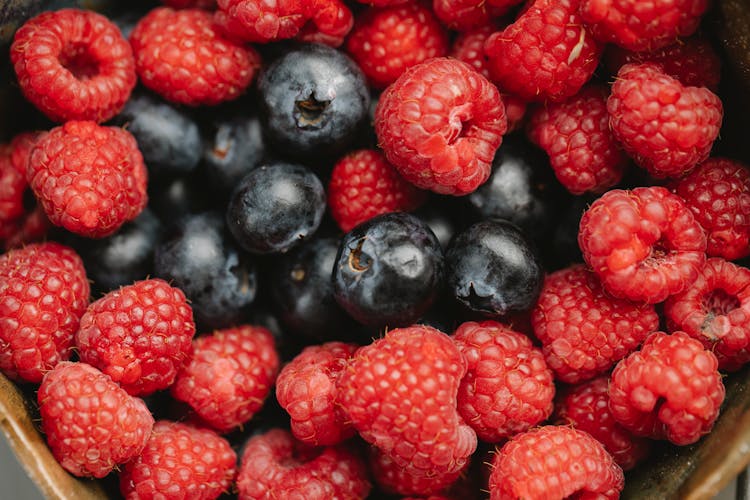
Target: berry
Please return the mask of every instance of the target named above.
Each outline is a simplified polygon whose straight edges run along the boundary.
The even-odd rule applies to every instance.
[[[595,201],[581,219],[578,239],[585,261],[601,280],[605,290],[615,297],[652,304],[664,301],[669,296],[683,291],[692,284],[705,260],[706,237],[703,231],[682,199],[662,187],[653,186],[637,188],[630,190],[611,190]]]
[[[467,64],[451,58],[435,58],[407,69],[381,96],[376,111],[375,127],[379,142],[389,162],[394,165],[405,179],[423,189],[429,189],[441,194],[463,195],[472,192],[489,177],[492,159],[507,129],[504,106],[496,87]]]
[[[687,87],[663,72],[660,66],[647,63],[625,65],[619,71],[607,102],[607,107],[610,117],[610,127],[616,138],[636,163],[657,178],[682,176],[708,157],[714,141],[718,136],[723,114],[722,104],[719,98],[705,87]]]
[[[176,9],[196,8],[200,8],[208,10],[213,10],[216,8],[217,4],[216,0],[161,0],[163,4]]]
[[[450,51],[450,56],[460,60],[470,65],[485,78],[490,79],[489,64],[487,56],[484,53],[484,44],[489,37],[495,30],[494,26],[490,25],[483,25],[472,30],[461,33],[455,38]]]
[[[214,27],[211,12],[195,9],[175,10],[165,7],[154,9],[139,21],[129,38],[135,58],[136,70],[142,84],[168,100],[192,106],[213,105],[239,97],[250,84],[260,63],[259,55],[251,47],[237,44],[223,37]]]
[[[78,255],[70,248],[52,242],[29,245],[3,254],[0,258],[0,370],[12,379],[38,383],[46,373],[60,362],[71,358],[74,332],[78,329],[80,319],[87,307],[90,291],[83,263]]]
[[[15,149],[12,144],[8,145],[0,145],[0,225],[12,224],[25,214],[24,200],[24,194],[28,186],[25,178],[26,162],[15,162],[13,156]],[[21,143],[25,142],[23,137],[20,134],[16,140]],[[28,154],[23,155],[19,152],[19,159],[23,156],[28,162]]]
[[[142,400],[129,395],[107,376],[85,363],[61,362],[44,376],[37,396],[41,418],[41,427],[53,455],[63,468],[76,476],[102,478],[111,472],[118,464],[122,464],[139,455],[148,441],[155,420]]]
[[[717,356],[704,348],[702,343],[679,331],[669,335],[657,331],[648,337],[639,351],[633,353],[619,363],[612,372],[609,388],[609,408],[615,420],[635,435],[668,440],[677,445],[692,444],[711,430],[725,396],[725,390],[718,369]]]
[[[419,470],[408,466],[404,467],[400,466],[387,455],[374,447],[369,447],[369,460],[370,470],[374,480],[381,489],[388,493],[426,497],[430,500],[440,500],[440,496],[435,498],[434,494],[442,492],[453,484],[465,473],[469,463],[462,469],[447,473],[436,473],[426,477],[420,474]]]
[[[108,120],[118,113],[128,99],[136,83],[135,64],[130,46],[115,25],[105,17],[89,10],[62,9],[54,12],[44,12],[26,22],[15,34],[10,55],[20,87],[25,97],[53,121],[86,120],[101,122]]]
[[[515,4],[519,3],[523,0],[496,0],[492,1],[480,0],[434,0],[432,2],[434,13],[443,24],[452,29],[464,33],[489,24],[493,19],[501,16],[511,7]]]

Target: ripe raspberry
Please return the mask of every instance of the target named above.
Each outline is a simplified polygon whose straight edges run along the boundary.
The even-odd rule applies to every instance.
[[[216,498],[229,490],[236,472],[236,455],[227,441],[211,430],[202,429],[176,422],[157,421],[145,447],[138,457],[125,464],[124,468],[120,475],[120,491],[127,500],[152,499],[156,498],[208,500]]]
[[[493,18],[503,14],[501,10],[492,8],[486,0],[433,0],[432,6],[434,14],[444,25],[453,30],[461,32],[467,32],[489,24]]]
[[[616,297],[653,304],[663,301],[670,295],[680,293],[693,283],[705,261],[706,236],[682,199],[662,187],[638,187],[630,191],[622,190],[611,190],[595,201],[581,218],[578,240],[584,259],[601,280],[606,291]]]
[[[279,361],[272,334],[267,329],[257,326],[244,325],[238,327],[215,331],[213,334],[196,338],[193,342],[192,358],[179,373],[171,389],[172,397],[189,404],[203,421],[221,432],[227,432],[249,420],[260,409],[274,382],[279,368]]]
[[[689,36],[697,29],[701,17],[709,6],[709,0],[677,0],[665,2],[644,2],[640,0],[581,0],[580,5],[581,18],[596,38],[606,43],[613,43],[633,51],[643,51],[654,50],[670,45],[679,37]]]
[[[354,430],[348,422],[348,418],[338,404],[337,382],[349,359],[357,349],[356,345],[339,342],[331,342],[318,346],[311,346],[306,348],[281,370],[276,381],[276,396],[279,403],[291,416],[291,430],[297,440],[312,446],[328,446],[335,445],[354,435]]]
[[[586,433],[573,428],[560,426],[544,426],[516,436],[503,446],[493,459],[493,469],[489,479],[490,500],[558,498],[578,497],[582,498],[617,499],[624,485],[624,478],[622,470],[605,450],[603,445]]]
[[[379,142],[387,158],[408,181],[423,189],[429,189],[442,194],[464,195],[472,192],[489,177],[492,161],[507,128],[504,106],[496,87],[465,63],[450,58],[435,58],[410,68],[381,95],[376,111],[375,126]]]
[[[60,122],[71,120],[89,120],[104,122],[115,116],[123,107],[136,83],[135,65],[131,48],[116,25],[103,16],[88,10],[63,9],[53,12],[44,12],[26,22],[15,34],[10,55],[20,87],[25,97],[53,121]]]
[[[574,387],[565,393],[556,406],[556,413],[561,425],[567,424],[586,432],[603,444],[605,448],[612,456],[616,463],[626,470],[630,470],[650,453],[651,444],[649,440],[634,436],[614,420],[608,406],[609,399],[608,392],[609,377],[600,377]]]
[[[376,7],[386,7],[388,6],[404,4],[409,2],[409,0],[357,0],[358,2]]]
[[[36,206],[34,210],[8,227],[8,232],[3,234],[0,239],[5,239],[5,249],[18,248],[30,243],[38,242],[44,239],[51,226],[50,222],[46,215],[40,206]]]
[[[337,0],[320,0],[312,3],[311,21],[303,25],[296,38],[303,42],[324,44],[336,48],[341,46],[354,25],[354,17],[347,5]]]
[[[725,395],[725,390],[718,369],[718,362],[713,353],[704,349],[702,343],[683,332],[674,332],[671,336],[659,331],[648,337],[639,351],[633,353],[619,363],[612,372],[609,388],[609,408],[616,421],[636,435],[659,439],[667,439],[677,445],[691,444],[710,431],[717,416]]]
[[[402,495],[429,496],[431,499],[433,495],[444,491],[457,481],[461,475],[465,473],[469,463],[462,469],[448,473],[438,473],[425,477],[421,475],[419,471],[415,471],[409,466],[403,467],[396,464],[388,455],[383,453],[375,447],[370,447],[368,455],[370,468],[374,481],[384,492]]]
[[[461,381],[458,393],[458,413],[475,431],[481,440],[493,443],[528,429],[547,419],[553,410],[553,399],[555,392],[552,373],[545,362],[541,350],[533,346],[529,338],[494,321],[485,321],[481,323],[467,322],[459,326],[453,337],[468,365],[468,371]]]
[[[315,500],[343,500],[367,497],[371,486],[367,478],[367,470],[363,460],[343,445],[321,448],[316,450],[306,449],[286,431],[279,429],[272,429],[264,434],[254,436],[247,442],[242,458],[237,483],[240,500],[251,500],[265,498],[279,498]]]
[[[494,33],[485,43],[485,53],[489,59],[489,67],[492,78],[504,91],[514,94],[527,101],[538,100],[558,100],[575,95],[590,78],[597,66],[603,47],[592,38],[582,24],[578,10],[579,0],[535,0],[531,6],[513,23],[502,31]]]
[[[115,232],[122,224],[135,218],[147,204],[147,172],[135,139],[131,134],[122,128],[101,126],[89,121],[70,121],[51,130],[36,141],[28,163],[26,175],[30,186],[52,223],[80,235],[94,238],[107,236]]]
[[[453,473],[463,468],[476,448],[477,442],[475,432],[463,422],[456,409],[456,399],[460,381],[466,373],[467,365],[458,348],[448,336],[428,326],[414,326],[387,331],[384,337],[358,350],[339,380],[339,400],[355,428],[365,440],[379,448],[399,466],[412,468],[416,477],[431,477]]]
[[[750,170],[744,163],[722,158],[709,158],[689,174],[672,185],[672,190],[684,200],[698,222],[707,234],[707,254],[729,260],[739,259],[750,254]]]
[[[165,7],[154,9],[139,21],[129,37],[135,58],[136,70],[143,84],[170,101],[193,106],[218,104],[239,97],[250,84],[260,64],[260,57],[252,47],[237,44],[223,37],[214,27],[211,13],[205,10],[193,9],[176,10]]]
[[[209,10],[215,10],[217,6],[216,0],[161,0],[164,5],[177,9],[198,8]]]
[[[76,476],[101,478],[107,475],[118,465],[126,462],[140,454],[149,438],[154,422],[150,412],[142,400],[129,395],[108,377],[86,363],[61,362],[53,369],[45,374],[38,392],[38,398],[42,430],[56,460],[67,470]]]
[[[653,305],[637,304],[625,300],[613,298],[604,291],[597,277],[582,265],[574,265],[547,275],[545,279],[541,295],[532,313],[532,320],[535,336],[542,342],[544,355],[548,365],[555,373],[556,379],[568,383],[576,383],[587,380],[607,371],[621,359],[636,349],[647,336],[658,329],[659,318]]]
[[[25,177],[25,168],[17,168],[16,162],[13,162],[13,149],[12,145],[0,144],[0,223],[4,225],[13,223],[24,215],[25,211],[24,204],[24,193],[28,186]]]
[[[647,63],[642,65],[628,64],[620,69],[607,102],[607,108],[610,115],[610,126],[615,136],[635,162],[657,178],[682,176],[707,158],[721,126],[723,111],[721,100],[709,90],[703,87],[685,87],[677,80],[665,74],[660,67],[654,64]]]
[[[717,356],[720,369],[733,371],[738,369],[750,360],[750,270],[719,258],[712,258],[707,260],[694,284],[682,293],[669,298],[665,304],[664,311],[669,331],[683,331],[702,342],[705,347]]]

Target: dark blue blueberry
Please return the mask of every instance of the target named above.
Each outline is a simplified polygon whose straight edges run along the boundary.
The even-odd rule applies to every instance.
[[[206,181],[200,174],[199,170],[190,175],[158,179],[151,179],[149,183],[149,205],[160,218],[165,225],[172,225],[184,216],[209,211],[213,206],[218,206],[211,190],[206,189]]]
[[[254,115],[249,116],[239,115],[227,117],[223,116],[214,121],[212,125],[211,137],[206,140],[203,157],[206,175],[211,184],[223,192],[231,192],[246,174],[260,163],[264,158],[266,149],[263,138],[262,127],[258,117]]]

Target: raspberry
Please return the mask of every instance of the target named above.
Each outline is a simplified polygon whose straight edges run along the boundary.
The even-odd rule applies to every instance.
[[[456,409],[456,399],[460,381],[466,372],[467,365],[456,345],[446,334],[427,326],[414,326],[387,331],[384,337],[358,350],[339,380],[339,398],[353,425],[363,438],[387,454],[399,467],[409,467],[417,477],[431,477],[453,473],[463,468],[476,448],[477,442],[475,432],[463,422]]]
[[[679,331],[669,335],[658,331],[648,337],[639,351],[633,353],[619,363],[612,373],[609,388],[609,408],[616,421],[636,435],[659,439],[667,439],[677,445],[691,444],[710,431],[717,416],[725,395],[725,390],[718,369],[718,362],[713,353],[704,349],[702,343]]]
[[[209,10],[213,10],[216,8],[217,4],[216,0],[161,0],[164,5],[177,9],[198,8]]]
[[[337,163],[332,172],[328,193],[328,202],[331,210],[331,214],[343,231],[347,232],[359,224],[378,215],[391,212],[414,210],[426,200],[426,193],[417,189],[402,178],[394,167],[390,165],[379,150],[359,150],[348,154]]]
[[[288,432],[280,429],[272,429],[264,434],[254,436],[247,442],[242,458],[237,483],[240,500],[249,500],[263,498],[280,498],[315,500],[343,500],[367,497],[371,486],[367,478],[367,470],[363,460],[343,445],[321,448],[316,451],[304,449]]]
[[[669,330],[674,331],[680,330],[701,341],[705,347],[717,356],[720,369],[735,371],[750,360],[750,270],[719,258],[712,258],[707,260],[693,285],[682,293],[669,298],[665,304],[664,312]]]
[[[404,4],[409,2],[409,0],[357,0],[358,2],[376,7],[386,7],[388,6]]]
[[[597,277],[582,265],[575,265],[552,273],[546,277],[540,297],[532,313],[532,320],[535,336],[542,342],[545,359],[558,380],[568,383],[576,383],[587,380],[607,371],[621,359],[636,349],[647,336],[658,329],[659,318],[653,305],[634,304],[625,300],[613,298],[604,291]]]
[[[665,74],[659,66],[650,63],[625,65],[619,71],[607,102],[607,108],[610,115],[610,126],[615,136],[635,162],[656,178],[677,177],[684,175],[708,157],[714,141],[718,135],[723,115],[722,103],[716,95],[704,87],[685,87],[677,80]]]
[[[161,498],[166,499],[185,499],[208,500],[216,498],[229,490],[236,472],[236,455],[227,441],[211,430],[202,429],[176,422],[159,421],[154,424],[152,433],[140,455],[126,464],[120,475],[120,489],[123,496],[129,500]]]
[[[649,455],[651,446],[650,441],[644,438],[634,436],[614,420],[608,406],[609,399],[608,392],[609,377],[600,377],[573,387],[565,393],[556,406],[556,413],[562,424],[568,424],[588,433],[604,445],[605,449],[611,454],[616,463],[626,470],[630,470],[639,462]]]
[[[314,4],[311,21],[302,26],[296,38],[303,42],[324,44],[336,48],[341,46],[354,25],[354,16],[347,6],[343,3],[337,0],[319,0],[317,5]]]
[[[84,363],[61,362],[53,369],[45,374],[38,392],[38,399],[42,430],[56,460],[68,471],[77,476],[105,477],[118,465],[124,463],[140,454],[149,438],[154,422],[150,412],[142,400],[129,395],[109,378],[96,369]]]
[[[408,466],[402,467],[396,464],[390,457],[374,447],[370,447],[368,456],[370,468],[373,478],[379,487],[386,492],[401,495],[430,496],[442,492],[456,482],[468,466],[468,461],[464,468],[450,473],[438,473],[425,477]]]
[[[450,58],[435,58],[410,68],[381,95],[376,111],[375,126],[379,142],[387,158],[407,180],[424,189],[429,189],[442,194],[464,195],[472,192],[489,177],[492,161],[507,128],[504,106],[496,87],[465,63]]]
[[[558,498],[577,498],[617,499],[624,485],[624,477],[621,469],[604,449],[603,445],[586,433],[573,428],[560,426],[545,426],[514,436],[495,456],[489,482],[490,500]]]
[[[739,259],[750,254],[750,170],[744,163],[722,158],[709,158],[689,174],[672,185],[672,190],[684,200],[698,222],[707,234],[707,254],[729,260]]]
[[[522,0],[433,0],[433,9],[435,14],[441,22],[451,29],[461,32],[467,32],[491,23],[494,19],[502,16],[513,6],[522,2]]]
[[[196,338],[193,342],[192,358],[178,374],[170,390],[174,398],[188,403],[203,421],[221,432],[227,432],[246,422],[260,409],[274,382],[278,371],[279,361],[272,334],[267,329],[257,326],[244,325],[238,327],[215,331],[213,334]]]
[[[384,88],[392,83],[408,68],[431,58],[445,56],[449,47],[447,33],[427,7],[417,2],[380,9],[370,9],[360,16],[346,43],[346,48],[373,86],[377,88]]]
[[[0,223],[4,224],[11,224],[24,215],[25,210],[23,202],[24,193],[28,185],[25,178],[25,165],[18,166],[13,160],[13,146],[2,144],[0,147]]]
[[[628,160],[619,147],[609,127],[609,116],[607,112],[607,89],[598,85],[591,85],[582,89],[578,94],[563,101],[538,107],[531,115],[528,130],[529,138],[547,152],[552,167],[560,183],[573,194],[582,194],[587,191],[597,193],[603,192],[620,181]]]
[[[18,221],[10,226],[10,231],[6,234],[0,237],[6,238],[5,245],[5,249],[19,248],[29,243],[36,242],[43,240],[52,225],[40,206],[37,206],[34,210]]]
[[[130,41],[135,57],[136,70],[142,84],[171,101],[192,106],[217,104],[239,97],[250,84],[260,64],[260,57],[252,47],[237,44],[223,37],[214,27],[211,13],[205,10],[193,9],[175,10],[165,7],[154,9],[139,21],[130,36]]]
[[[581,0],[580,10],[582,19],[594,36],[603,42],[616,44],[630,50],[637,51],[655,50],[670,45],[679,37],[691,35],[697,29],[701,17],[709,6],[709,0],[677,0],[665,2],[644,2],[640,0]]]
[[[91,121],[70,121],[53,129],[37,140],[29,158],[26,175],[30,186],[52,223],[80,235],[90,237],[104,237],[112,234],[124,223],[133,219],[140,213],[147,203],[147,172],[135,139],[131,134],[122,128],[101,126]]]
[[[487,442],[496,442],[528,429],[547,419],[553,410],[553,399],[555,392],[552,373],[545,362],[541,350],[533,346],[529,338],[494,321],[485,321],[481,323],[467,322],[460,325],[454,334],[454,340],[468,364],[468,369],[460,384],[458,394],[458,413],[475,431],[480,439]]]
[[[504,91],[514,94],[527,101],[538,100],[558,100],[575,95],[590,78],[597,66],[602,49],[601,45],[593,39],[582,24],[578,11],[579,0],[536,0],[513,24],[489,37],[485,45],[485,53],[489,59],[489,67],[492,78]]]
[[[131,48],[116,25],[103,16],[89,10],[64,9],[54,12],[44,12],[26,22],[15,34],[10,55],[20,87],[25,97],[53,121],[60,122],[71,120],[89,120],[104,122],[115,116],[123,107],[136,83],[135,65]]]
[[[291,416],[291,430],[297,440],[313,446],[328,446],[335,445],[354,435],[354,430],[348,422],[348,418],[338,404],[337,382],[349,359],[357,349],[356,345],[339,342],[331,342],[318,346],[311,346],[306,348],[281,370],[276,381],[276,394],[278,402]]]
[[[80,328],[75,337],[75,342],[81,360],[103,371],[131,395],[148,395],[156,391],[168,388],[173,382],[179,369],[184,365],[190,354],[192,338],[195,332],[192,311],[182,291],[171,286],[161,279],[147,279],[110,292],[90,305],[81,319]]]
[[[624,190],[611,190],[595,201],[581,218],[578,241],[585,260],[602,281],[605,290],[616,297],[652,304],[663,301],[670,295],[680,293],[692,284],[705,260],[706,237],[703,231],[682,199],[662,187],[653,186]]]

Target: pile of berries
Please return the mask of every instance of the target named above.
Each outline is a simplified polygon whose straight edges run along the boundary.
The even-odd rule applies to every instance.
[[[62,468],[80,477],[118,476],[121,495],[129,499],[238,497],[242,499],[469,498],[513,499],[618,498],[627,471],[648,456],[654,439],[687,446],[711,431],[725,396],[722,376],[750,362],[750,272],[741,261],[750,255],[750,166],[712,153],[723,121],[719,56],[699,26],[709,1],[567,0],[436,0],[430,3],[404,0],[166,0],[105,15],[79,8],[46,11],[28,20],[15,32],[8,57],[28,110],[0,150],[0,368],[9,379],[35,387],[43,435]]]

